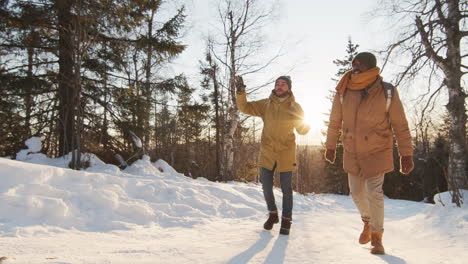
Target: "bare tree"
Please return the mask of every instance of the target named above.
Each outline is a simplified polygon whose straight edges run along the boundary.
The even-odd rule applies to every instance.
[[[262,46],[262,42],[259,36],[261,30],[271,15],[273,10],[273,6],[265,8],[265,3],[258,0],[225,0],[218,6],[219,17],[222,24],[222,36],[218,38],[212,37],[215,41],[210,51],[224,69],[226,79],[224,88],[227,90],[227,103],[228,107],[226,119],[226,124],[223,135],[223,157],[222,172],[223,180],[231,180],[236,178],[235,159],[238,149],[235,143],[235,139],[236,131],[239,125],[239,112],[236,103],[236,99],[235,76],[256,73],[268,67],[279,55],[275,56],[266,62],[262,63],[254,62],[250,59],[258,53]]]
[[[403,70],[397,76],[396,81],[397,85],[406,80],[411,80],[423,72],[429,72],[429,87],[435,87],[434,82],[439,81],[439,88],[434,91],[428,90],[428,106],[435,94],[445,89],[448,91],[448,102],[446,106],[451,120],[450,136],[449,164],[447,173],[449,184],[449,189],[453,195],[453,202],[459,206],[463,201],[459,191],[460,188],[468,189],[468,183],[466,177],[466,153],[467,149],[466,142],[466,90],[462,85],[462,79],[468,69],[467,63],[468,51],[466,47],[468,32],[468,2],[457,0],[415,0],[411,1],[395,0],[384,0],[380,5],[383,10],[389,10],[391,16],[397,19],[398,23],[402,30],[396,41],[390,44],[384,52],[386,57],[385,64],[395,57],[407,62]],[[436,78],[440,74],[442,78]],[[405,21],[409,22],[404,25]]]

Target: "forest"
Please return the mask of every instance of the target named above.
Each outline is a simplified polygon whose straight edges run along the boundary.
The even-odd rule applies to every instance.
[[[78,170],[88,167],[81,153],[93,153],[105,162],[124,167],[147,154],[151,160],[163,159],[180,172],[191,178],[203,177],[211,181],[229,181],[258,182],[258,160],[262,123],[260,119],[241,114],[236,105],[235,76],[253,75],[275,63],[276,55],[254,64],[249,62],[248,57],[262,47],[255,35],[264,29],[275,7],[264,8],[262,0],[219,0],[217,22],[223,34],[209,36],[201,41],[206,45],[205,56],[193,59],[199,61],[199,83],[191,83],[184,73],[169,76],[163,71],[192,44],[183,42],[183,35],[188,29],[186,23],[191,11],[183,3],[170,5],[161,0],[34,0],[30,1],[2,0],[0,4],[0,156],[15,159],[27,139],[35,135],[42,139],[42,152],[50,157],[73,156],[68,167]],[[390,78],[395,86],[423,77],[429,89],[421,92],[421,108],[417,113],[411,113],[410,126],[413,138],[415,170],[409,175],[401,175],[397,149],[395,144],[395,170],[385,177],[384,192],[390,198],[432,202],[434,194],[449,190],[456,205],[463,203],[460,189],[468,189],[466,110],[466,76],[468,69],[468,2],[456,0],[426,0],[422,1],[383,1],[382,12],[397,18],[411,14],[412,20],[400,20],[401,35],[377,54],[384,67],[398,56],[405,57],[399,70]],[[326,163],[323,157],[325,146],[304,144],[298,135],[297,158],[298,168],[293,177],[294,190],[300,193],[349,194],[347,176],[342,167],[342,147],[339,143],[335,165]],[[332,60],[337,69],[326,78],[338,79],[351,68],[351,60],[360,50],[359,43],[354,43],[351,35],[347,44],[343,42],[343,55],[337,54]],[[248,94],[273,85],[271,80],[258,87],[247,87]],[[444,111],[442,117],[431,114],[435,108]],[[440,100],[439,94],[444,94],[447,100]],[[274,179],[279,186],[279,176]]]

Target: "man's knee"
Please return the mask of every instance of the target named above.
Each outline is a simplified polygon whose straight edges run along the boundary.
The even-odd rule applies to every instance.
[[[368,193],[369,200],[383,200],[384,197],[382,188],[374,188],[376,189],[368,190],[367,195]]]
[[[291,185],[285,184],[287,185],[281,185],[281,188],[283,193],[292,194],[293,190]]]
[[[281,188],[283,193],[291,194],[293,191],[292,185],[290,181],[285,181],[287,182],[281,182]]]
[[[273,173],[271,173],[266,169],[262,168],[260,172],[260,182],[261,182],[263,187],[268,187],[268,188],[272,187],[273,183]]]

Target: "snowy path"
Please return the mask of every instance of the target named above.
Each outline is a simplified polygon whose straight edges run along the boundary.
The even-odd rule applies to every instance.
[[[466,238],[443,235],[441,230],[427,228],[423,223],[424,204],[405,202],[403,209],[401,202],[387,200],[386,232],[384,238],[387,256],[374,256],[369,253],[369,245],[359,245],[356,240],[361,228],[357,215],[348,197],[315,195],[318,202],[315,211],[303,211],[296,215],[289,237],[278,235],[279,224],[271,232],[260,230],[263,219],[254,220],[213,218],[192,228],[162,228],[156,225],[144,227],[136,226],[134,230],[103,233],[58,230],[52,235],[49,227],[42,237],[39,227],[32,227],[23,231],[19,237],[0,237],[1,253],[16,258],[4,263],[48,263],[52,264],[77,263],[256,263],[390,263],[394,264],[413,263],[464,263],[468,248]]]
[[[97,165],[87,172],[81,172],[60,168],[0,159],[0,257],[7,256],[0,264],[29,263],[33,264],[148,263],[231,263],[381,263],[402,264],[406,263],[439,264],[468,263],[468,206],[458,208],[398,200],[386,199],[384,245],[388,255],[376,256],[369,253],[369,245],[359,245],[357,239],[362,227],[359,216],[349,196],[329,195],[294,195],[294,219],[290,236],[279,236],[279,224],[271,231],[261,230],[266,217],[265,208],[260,185],[239,183],[215,183],[202,179],[192,180],[173,171],[162,161],[151,163],[147,160],[139,162],[124,172],[105,164]],[[275,189],[275,195],[280,209],[281,192]]]

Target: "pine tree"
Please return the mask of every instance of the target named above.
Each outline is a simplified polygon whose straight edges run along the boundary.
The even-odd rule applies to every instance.
[[[208,95],[211,100],[214,110],[214,116],[213,120],[215,131],[215,149],[216,169],[215,174],[213,178],[216,181],[223,179],[222,172],[223,174],[222,163],[222,143],[221,136],[223,133],[222,119],[223,105],[221,100],[222,96],[221,86],[219,82],[219,67],[213,59],[213,58],[209,49],[206,53],[205,63],[201,62],[201,74],[203,75],[203,79],[201,84],[202,88],[208,91],[210,93]],[[208,47],[212,44],[208,43]]]
[[[0,123],[11,122],[18,122],[3,130],[3,134],[16,136],[16,142],[11,141],[7,151],[10,155],[17,152],[27,138],[34,134],[38,134],[46,130],[46,126],[39,121],[46,119],[46,115],[50,115],[54,104],[51,92],[53,90],[51,81],[56,77],[46,71],[54,62],[50,58],[43,56],[52,50],[53,40],[47,35],[51,32],[48,27],[50,16],[49,7],[44,0],[34,3],[26,1],[4,1],[0,6],[0,54],[2,58],[0,68],[0,75],[2,86],[2,100],[17,105],[9,109],[5,108],[2,114],[7,120],[0,119]],[[14,121],[8,117],[14,117]]]
[[[192,98],[193,98],[194,89],[186,89],[185,92],[179,94],[177,117],[178,138],[182,139],[184,140],[180,143],[185,146],[184,152],[185,156],[183,160],[183,164],[184,170],[188,176],[195,178],[201,176],[198,169],[204,160],[202,155],[197,150],[197,146],[200,140],[201,135],[206,123],[208,117],[209,105],[202,103],[193,102]],[[198,168],[197,171],[193,169]]]
[[[332,80],[338,82],[343,75],[343,74],[352,69],[352,61],[354,57],[358,54],[358,51],[359,45],[352,42],[351,37],[348,37],[348,41],[346,49],[346,54],[344,58],[342,59],[337,59],[332,62],[338,67],[338,71],[335,75],[338,79],[332,78]]]
[[[156,74],[160,66],[174,58],[184,50],[185,46],[178,42],[185,18],[183,6],[176,11],[175,16],[161,22],[157,13],[163,10],[163,1],[154,0],[120,1],[94,0],[69,0],[63,1],[40,0],[36,1],[5,1],[0,4],[0,54],[16,54],[1,63],[2,77],[9,83],[6,101],[16,100],[18,96],[23,99],[22,109],[18,111],[24,131],[18,135],[45,134],[46,141],[44,145],[50,155],[63,155],[74,149],[86,148],[104,152],[112,145],[117,148],[122,148],[121,144],[110,136],[108,131],[113,128],[124,128],[126,116],[132,117],[139,137],[148,145],[151,133],[150,119],[155,98],[155,91],[165,86],[161,77]],[[120,110],[119,100],[127,103],[127,111]],[[126,60],[124,55],[130,53],[131,60]],[[132,95],[122,99],[124,93]]]
[[[336,153],[336,159],[334,164],[330,164],[327,162],[325,167],[329,175],[327,179],[329,180],[329,184],[327,184],[329,187],[331,192],[341,194],[348,194],[349,190],[347,178],[347,174],[343,168],[343,147],[341,139],[339,139],[337,144]],[[352,42],[351,37],[349,37],[348,42],[346,48],[346,56],[342,59],[337,59],[332,62],[338,67],[338,71],[335,75],[338,79],[331,78],[338,83],[343,74],[352,69],[352,59],[356,56],[359,45]],[[329,99],[333,102],[333,98],[335,97],[335,91],[330,91]]]

